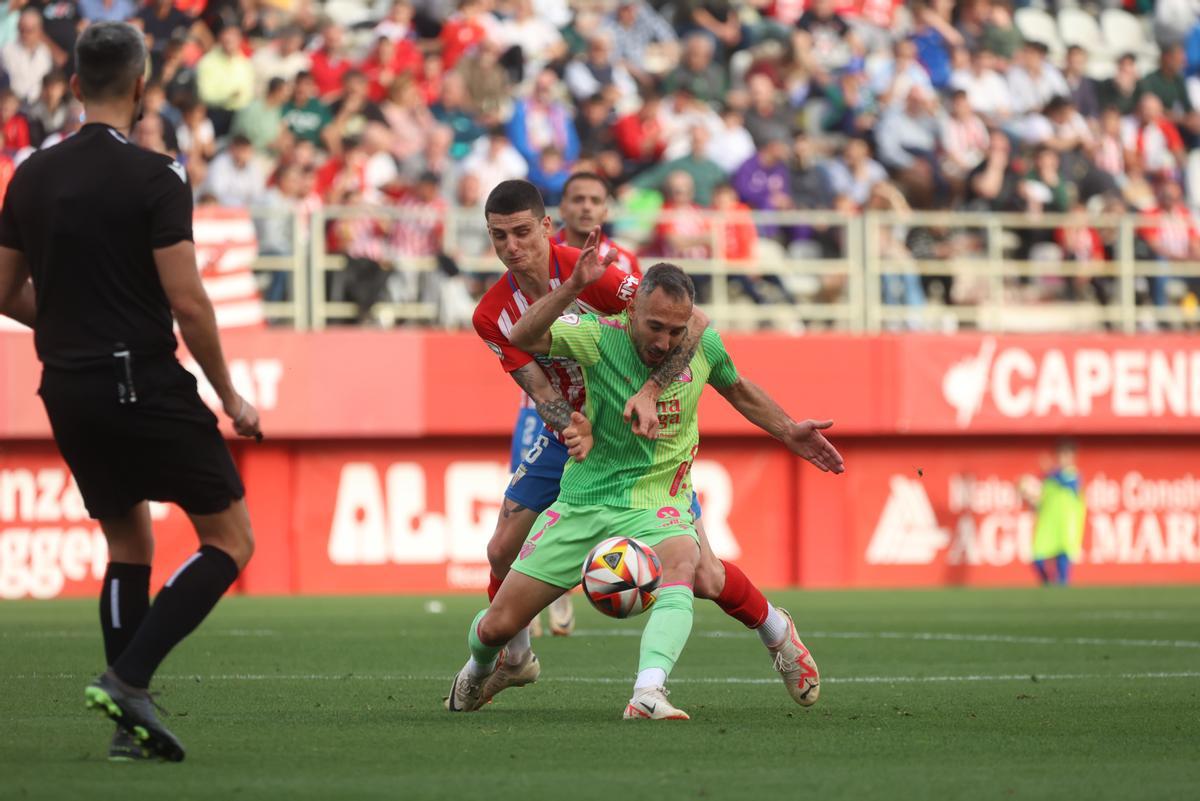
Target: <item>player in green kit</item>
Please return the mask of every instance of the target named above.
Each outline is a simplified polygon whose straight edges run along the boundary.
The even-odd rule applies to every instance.
[[[662,585],[642,637],[638,676],[625,718],[687,719],[687,714],[668,702],[664,685],[691,632],[694,575],[701,556],[690,508],[692,492],[690,470],[699,448],[697,405],[705,383],[711,383],[745,416],[824,471],[843,472],[841,457],[820,432],[832,422],[795,422],[757,386],[739,377],[716,331],[705,330],[691,363],[657,398],[658,437],[651,439],[635,436],[623,415],[629,395],[643,385],[653,368],[682,342],[692,310],[695,290],[689,277],[674,265],[658,264],[646,273],[630,311],[611,318],[569,314],[558,317],[602,271],[598,260],[581,258],[575,272],[561,286],[529,307],[510,332],[510,341],[528,352],[572,359],[582,367],[586,386],[586,412],[592,426],[594,445],[585,461],[569,464],[563,474],[557,501],[540,516],[489,608],[478,614],[467,634],[472,657],[456,677],[445,706],[452,711],[476,711],[493,696],[487,684],[503,658],[503,646],[545,606],[580,581],[581,567],[591,547],[608,536],[632,536],[655,548],[663,567]],[[798,640],[813,699],[819,686],[816,665]]]

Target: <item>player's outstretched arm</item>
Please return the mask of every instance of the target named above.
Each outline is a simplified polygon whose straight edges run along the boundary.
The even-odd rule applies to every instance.
[[[232,419],[236,432],[241,436],[261,438],[258,411],[235,391],[221,346],[214,311],[200,278],[197,265],[194,244],[190,241],[184,240],[170,246],[154,250],[154,259],[161,283],[188,349],[196,360],[221,401],[225,412]]]
[[[542,420],[552,429],[564,435],[569,454],[578,461],[582,461],[591,449],[593,442],[591,426],[587,418],[577,414],[582,422],[573,419],[573,409],[549,380],[542,369],[533,361],[509,373],[513,379],[535,403],[535,408]]]
[[[525,311],[509,333],[509,341],[515,346],[529,353],[542,354],[549,353],[552,342],[550,327],[585,288],[601,278],[607,269],[618,258],[615,249],[610,251],[603,260],[599,260],[597,247],[600,237],[600,228],[596,227],[589,236],[572,273],[561,285],[534,303]]]
[[[36,315],[36,306],[33,288],[29,278],[28,266],[21,251],[5,247],[0,247],[0,313],[32,329]]]
[[[635,434],[651,439],[657,439],[659,427],[657,412],[657,402],[663,391],[692,361],[704,332],[711,322],[709,317],[698,307],[694,307],[684,339],[653,371],[641,389],[627,401],[624,411],[624,418]]]
[[[759,386],[743,377],[731,384],[723,387],[715,387],[742,416],[780,441],[793,453],[805,459],[824,472],[844,473],[844,462],[840,454],[820,432],[833,426],[831,420],[819,421],[811,420],[795,421]]]

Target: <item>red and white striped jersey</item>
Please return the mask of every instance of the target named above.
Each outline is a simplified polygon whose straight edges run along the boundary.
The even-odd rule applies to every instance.
[[[618,254],[615,263],[625,274],[641,277],[641,271],[637,256],[633,253],[614,242],[606,235],[602,235],[598,250],[598,254],[601,259],[605,258],[610,250],[615,250]],[[565,228],[562,228],[553,236],[552,241],[562,246],[570,247],[566,240]]]
[[[474,328],[487,346],[499,359],[504,370],[510,373],[535,360],[534,356],[510,344],[509,334],[517,321],[533,302],[524,295],[511,273],[505,273],[482,297],[473,315]],[[624,310],[636,292],[640,278],[626,274],[614,265],[609,267],[604,275],[581,293],[577,300],[578,310],[585,313],[614,314]],[[581,368],[571,359],[537,356],[536,360],[552,383],[575,410],[581,410],[585,399],[585,387]],[[572,274],[580,253],[578,249],[560,245],[552,241],[550,245],[548,290],[553,290]]]

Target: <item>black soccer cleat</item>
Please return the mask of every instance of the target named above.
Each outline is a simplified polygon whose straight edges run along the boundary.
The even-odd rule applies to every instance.
[[[101,711],[129,734],[134,741],[152,755],[167,761],[178,762],[184,760],[185,752],[181,742],[159,721],[155,712],[155,706],[147,690],[130,687],[108,670],[85,689],[85,703],[88,708]]]
[[[152,759],[150,753],[135,740],[131,734],[117,725],[109,749],[108,760],[112,762],[132,762]]]

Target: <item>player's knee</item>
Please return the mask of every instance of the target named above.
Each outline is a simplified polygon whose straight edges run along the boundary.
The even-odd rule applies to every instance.
[[[498,646],[507,643],[516,635],[518,628],[514,618],[503,610],[492,607],[480,622],[477,631],[479,638],[486,646]]]
[[[502,579],[507,573],[515,557],[516,551],[519,547],[519,542],[515,550],[504,537],[499,527],[486,547],[487,557],[492,573]]]
[[[695,571],[695,596],[706,599],[716,599],[721,593],[724,587],[725,579],[724,567],[720,560],[714,559],[701,559]]]

